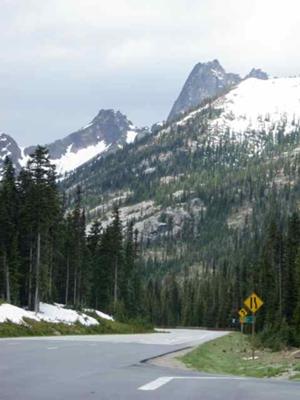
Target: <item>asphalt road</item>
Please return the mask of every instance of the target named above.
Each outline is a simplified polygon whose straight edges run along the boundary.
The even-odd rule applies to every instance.
[[[171,330],[170,333],[135,335],[113,335],[10,339],[0,340],[0,400],[83,400],[148,399],[183,400],[187,399],[208,400],[300,400],[300,384],[286,381],[264,380],[216,376],[175,369],[160,367],[139,361],[164,353],[207,341],[223,334],[219,332],[196,330]]]

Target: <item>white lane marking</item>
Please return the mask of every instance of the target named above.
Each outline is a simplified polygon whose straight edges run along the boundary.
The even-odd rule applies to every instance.
[[[248,378],[238,377],[225,377],[219,376],[221,377],[213,376],[204,377],[192,376],[174,376],[172,377],[161,377],[146,384],[138,388],[138,390],[148,391],[155,390],[164,385],[175,379],[180,380],[245,380]]]
[[[160,377],[155,380],[148,383],[138,388],[138,390],[148,391],[153,390],[155,390],[164,385],[174,379],[172,378],[174,377]]]
[[[52,347],[47,347],[48,350],[54,350],[59,348],[54,346]]]
[[[7,343],[7,345],[19,345],[22,343],[14,342],[10,342],[12,343]]]

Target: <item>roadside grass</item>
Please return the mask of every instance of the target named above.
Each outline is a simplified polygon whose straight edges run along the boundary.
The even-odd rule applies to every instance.
[[[291,380],[299,380],[300,382],[300,373],[298,373],[290,377]]]
[[[287,350],[286,351],[272,352],[271,350],[262,348],[256,349],[255,354],[256,359],[252,361],[251,354],[251,342],[248,336],[236,332],[204,344],[180,358],[188,367],[205,372],[254,377],[260,378],[281,376],[294,379],[300,379],[300,362],[292,356],[292,352]]]
[[[9,322],[0,323],[0,337],[10,337],[33,336],[48,336],[71,335],[115,334],[144,333],[153,332],[153,327],[144,324],[138,321],[133,321],[129,323],[122,323],[122,322],[106,320],[99,317],[95,314],[90,314],[99,321],[99,325],[85,326],[79,323],[69,325],[61,323],[52,323],[41,321],[37,321],[26,318],[24,318],[24,325],[19,325]]]

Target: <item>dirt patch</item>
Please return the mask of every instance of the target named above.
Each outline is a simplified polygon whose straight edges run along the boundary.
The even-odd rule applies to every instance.
[[[194,348],[190,347],[192,348],[186,348],[182,350],[177,351],[158,357],[152,359],[147,362],[151,364],[162,367],[174,368],[176,369],[187,370],[191,370],[191,368],[189,368],[181,361],[177,358],[184,356],[185,355],[194,349]]]

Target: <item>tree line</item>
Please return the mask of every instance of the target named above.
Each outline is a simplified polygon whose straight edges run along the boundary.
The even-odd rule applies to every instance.
[[[46,148],[39,146],[31,156],[25,168],[16,176],[12,162],[8,157],[5,159],[0,187],[0,297],[7,302],[38,312],[40,302],[56,302],[79,308],[85,306],[95,307],[105,312],[112,312],[126,318],[134,318],[140,314],[141,302],[141,279],[137,261],[138,253],[136,234],[131,223],[123,229],[118,209],[114,209],[111,220],[105,227],[96,222],[87,230],[85,212],[82,203],[81,187],[77,187],[74,207],[70,210],[66,209],[65,197],[57,188],[55,166],[51,164]]]
[[[274,211],[273,216],[267,216],[260,236],[254,231],[249,239],[248,233],[244,232],[245,238],[237,236],[234,245],[235,258],[226,258],[218,265],[208,265],[203,262],[203,267],[193,271],[187,268],[181,273],[168,272],[164,278],[152,276],[148,281],[146,294],[146,310],[154,324],[166,326],[198,326],[216,328],[239,327],[238,320],[238,310],[244,306],[243,301],[254,291],[263,299],[264,304],[257,314],[257,327],[263,342],[271,347],[281,346],[282,344],[300,346],[300,214],[295,212],[290,215],[286,223],[281,219],[282,214],[273,203]]]

